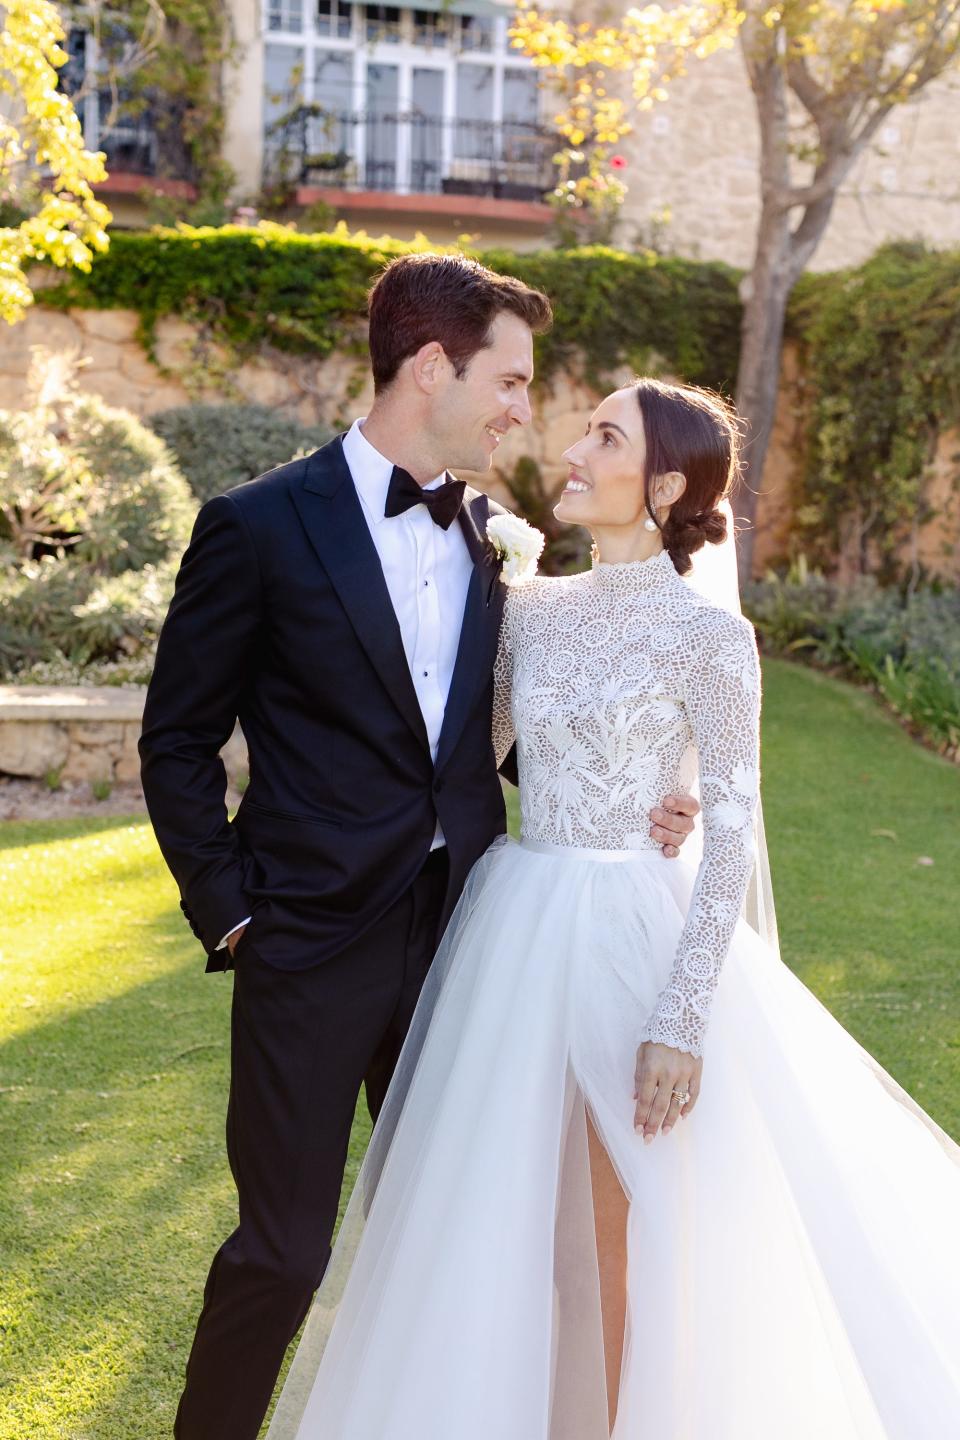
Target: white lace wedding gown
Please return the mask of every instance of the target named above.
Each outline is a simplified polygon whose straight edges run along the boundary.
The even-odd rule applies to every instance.
[[[585,1118],[588,1110],[628,1196],[628,1323],[614,1440],[953,1440],[960,1435],[960,1171],[957,1150],[840,1027],[739,916],[751,869],[752,818],[758,787],[758,664],[750,625],[698,597],[666,557],[513,587],[508,598],[497,678],[497,751],[517,737],[524,840],[496,842],[476,866],[445,938],[268,1436],[278,1440],[606,1440],[609,1435]],[[696,1112],[648,1147],[634,1131],[633,1074],[638,1041],[648,1037],[706,1057]],[[698,768],[705,827],[701,866],[665,859],[647,833],[649,808],[692,782]]]

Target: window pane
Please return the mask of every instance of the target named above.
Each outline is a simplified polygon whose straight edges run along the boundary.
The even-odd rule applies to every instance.
[[[349,39],[352,31],[352,6],[348,0],[315,0],[316,7],[314,18],[316,31],[321,35]]]
[[[325,109],[340,114],[350,111],[353,107],[353,55],[351,51],[317,51],[315,60],[314,100]]]
[[[82,86],[86,73],[86,57],[87,33],[79,28],[72,28],[68,33],[66,47],[68,58],[66,63],[58,72],[58,88],[62,88],[68,95],[74,95]]]
[[[398,43],[400,38],[400,9],[393,6],[378,4],[365,4],[366,35],[369,42]]]
[[[267,28],[271,31],[286,31],[301,32],[303,27],[303,0],[268,0],[267,9]]]
[[[455,130],[454,148],[456,156],[467,158],[493,158],[493,68],[487,65],[461,64],[457,66],[456,89],[456,114],[458,118]]]
[[[265,46],[265,95],[264,114],[267,127],[279,117],[286,114],[302,100],[302,88],[304,53],[299,47],[290,45],[269,45]]]
[[[414,44],[425,48],[438,49],[445,48],[448,44],[451,21],[446,14],[430,11],[413,10],[414,28]]]
[[[366,185],[369,189],[393,191],[397,186],[397,118],[399,87],[399,70],[397,66],[368,64]]]
[[[488,65],[460,64],[457,68],[457,115],[464,120],[493,120],[493,67]]]
[[[551,177],[550,160],[556,144],[555,139],[541,131],[539,124],[537,75],[530,70],[506,69],[504,73],[503,106],[503,124],[501,134],[501,154],[506,165],[505,180],[515,198],[538,198],[548,186]]]
[[[473,16],[463,16],[460,21],[460,48],[465,51],[491,52],[493,48],[494,30],[494,23],[493,18]]]
[[[503,108],[504,119],[519,121],[535,124],[538,118],[538,87],[536,74],[532,70],[504,69]]]
[[[398,106],[399,84],[399,68],[395,65],[386,65],[368,64],[367,70],[368,86],[368,108],[373,114],[381,115],[387,113],[396,114]]]
[[[346,178],[348,163],[355,150],[356,121],[354,116],[353,77],[353,51],[317,51],[314,57],[314,102],[306,128],[306,142],[308,183],[342,184]]]
[[[441,180],[444,74],[436,69],[414,68],[412,78],[412,113],[410,121],[411,161],[411,186],[416,193],[433,193],[441,190]]]

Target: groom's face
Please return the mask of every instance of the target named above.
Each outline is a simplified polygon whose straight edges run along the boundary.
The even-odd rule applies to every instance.
[[[528,423],[532,419],[528,391],[533,375],[533,347],[531,330],[518,316],[502,311],[491,325],[488,345],[482,348],[470,359],[462,376],[458,378],[450,365],[445,383],[435,398],[431,426],[442,446],[448,468],[487,471],[503,438],[512,427]]]

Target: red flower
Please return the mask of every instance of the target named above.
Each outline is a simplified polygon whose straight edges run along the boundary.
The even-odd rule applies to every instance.
[[[621,155],[615,155],[611,157],[610,162],[611,169],[617,170],[621,170],[625,168],[627,163],[625,158]]]

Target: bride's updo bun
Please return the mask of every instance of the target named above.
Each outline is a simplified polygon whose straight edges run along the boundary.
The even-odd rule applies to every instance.
[[[736,414],[718,394],[697,387],[676,385],[646,378],[636,381],[634,389],[643,419],[646,450],[644,473],[645,500],[648,513],[658,524],[667,550],[679,575],[686,574],[692,567],[691,556],[706,543],[719,544],[727,538],[727,518],[718,507],[728,494],[739,472],[739,428]],[[660,526],[652,500],[655,477],[677,471],[685,477],[685,491],[673,504],[664,523]]]
[[[720,544],[727,538],[727,518],[723,512],[716,509],[693,515],[686,519],[679,519],[674,515],[678,507],[675,503],[662,529],[664,546],[670,554],[679,573],[684,575],[691,567],[690,556],[706,543]]]

